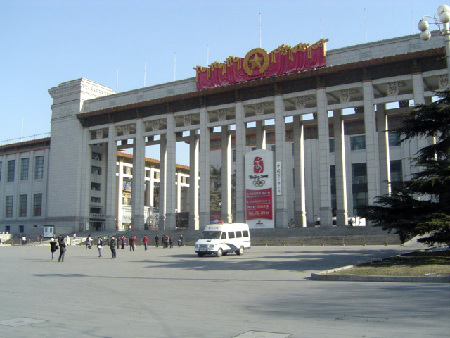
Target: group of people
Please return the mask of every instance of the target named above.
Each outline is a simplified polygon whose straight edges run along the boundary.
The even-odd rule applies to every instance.
[[[66,250],[66,243],[64,239],[65,238],[61,236],[56,239],[53,236],[50,241],[50,246],[52,257],[52,261],[54,258],[54,254],[59,248],[60,254],[59,252],[58,262],[63,262]]]
[[[125,236],[117,237],[113,236],[104,238],[98,237],[96,241],[98,252],[98,258],[102,257],[102,249],[105,244],[109,246],[111,251],[112,259],[115,259],[117,254],[116,250],[120,248],[124,249],[126,241]],[[54,254],[59,247],[60,253],[58,262],[63,262],[66,249],[66,244],[63,237],[61,235],[58,239],[52,238],[50,242],[52,257],[52,261],[54,258]],[[161,241],[164,248],[173,248],[174,238],[165,234],[162,237]],[[132,236],[127,240],[131,251],[135,251],[136,243],[137,239],[136,236]],[[91,249],[94,241],[90,233],[85,241],[86,249]],[[145,251],[149,250],[148,249],[149,238],[145,234],[142,241]],[[178,246],[184,246],[184,240],[183,235],[180,235],[180,239],[178,241]],[[155,246],[159,247],[159,237],[156,233],[155,240]]]

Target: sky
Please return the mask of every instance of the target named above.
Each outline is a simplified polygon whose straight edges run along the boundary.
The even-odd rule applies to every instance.
[[[61,83],[83,77],[109,87],[116,92],[123,92],[143,87],[194,77],[196,65],[206,66],[215,61],[223,62],[229,56],[244,57],[249,50],[260,46],[269,52],[282,44],[294,46],[300,43],[314,43],[322,38],[328,38],[327,50],[417,33],[417,23],[425,15],[435,15],[437,8],[446,2],[439,0],[233,0],[220,1],[206,0],[0,0],[0,145],[49,136],[52,100],[47,90]],[[185,164],[186,160],[177,156],[177,162]]]

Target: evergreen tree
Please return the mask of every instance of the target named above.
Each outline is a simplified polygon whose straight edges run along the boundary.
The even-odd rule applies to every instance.
[[[418,151],[417,156],[414,160],[419,172],[413,175],[411,180],[404,183],[404,185],[393,190],[390,195],[378,196],[375,200],[375,205],[371,206],[361,207],[360,211],[364,217],[372,221],[375,225],[382,226],[384,230],[395,231],[403,242],[416,236],[423,236],[418,240],[429,245],[440,244],[450,244],[450,90],[437,93],[440,99],[428,105],[418,105],[406,119],[402,127],[395,131],[400,134],[402,143],[415,137],[424,137],[431,138],[436,141]]]

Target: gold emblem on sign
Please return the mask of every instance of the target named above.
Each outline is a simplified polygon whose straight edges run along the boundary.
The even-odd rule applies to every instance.
[[[258,73],[261,74],[268,68],[269,64],[269,55],[264,49],[260,48],[256,48],[249,51],[244,58],[243,67],[244,70],[247,75],[252,76],[254,69],[258,69]]]

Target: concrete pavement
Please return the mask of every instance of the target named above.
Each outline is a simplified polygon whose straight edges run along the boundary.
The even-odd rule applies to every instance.
[[[311,273],[346,265],[356,264],[415,249],[401,246],[321,247],[254,247],[242,256],[211,257],[197,258],[191,246],[171,249],[151,248],[146,253],[141,246],[134,252],[119,249],[116,260],[111,259],[109,248],[104,248],[104,258],[98,258],[96,249],[86,249],[82,246],[69,247],[64,262],[51,261],[49,246],[14,246],[0,248],[0,337],[44,337],[51,334],[67,337],[225,337],[402,337],[447,336],[450,331],[449,316],[450,284],[406,283],[323,282],[310,280]]]

